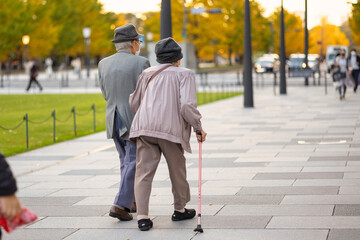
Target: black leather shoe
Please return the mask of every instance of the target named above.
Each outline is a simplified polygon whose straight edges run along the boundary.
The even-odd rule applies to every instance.
[[[192,219],[196,214],[196,211],[193,209],[186,209],[185,207],[185,212],[183,213],[176,211],[175,210],[172,216],[172,221],[180,221],[188,219]]]
[[[153,227],[153,222],[149,219],[140,219],[142,220],[138,220],[138,228],[142,231],[147,231]]]

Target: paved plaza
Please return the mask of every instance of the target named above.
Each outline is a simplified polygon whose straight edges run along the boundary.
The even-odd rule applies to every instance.
[[[330,86],[326,96],[322,86],[290,86],[286,96],[274,95],[271,85],[254,89],[254,109],[243,108],[243,97],[237,97],[198,107],[203,115],[204,130],[208,133],[207,141],[203,144],[202,223],[204,234],[195,233],[196,219],[180,222],[171,222],[171,215],[173,211],[171,188],[166,162],[161,161],[154,180],[150,203],[150,215],[154,222],[154,228],[147,232],[138,231],[136,220],[121,223],[107,214],[119,187],[119,163],[113,141],[105,139],[105,132],[95,134],[35,150],[7,158],[17,177],[19,189],[18,194],[23,205],[38,213],[38,221],[5,236],[3,240],[100,240],[149,240],[153,239],[190,240],[221,240],[358,240],[360,235],[360,93],[354,94],[350,88],[345,100],[340,101],[337,93]],[[197,209],[198,145],[193,135],[191,145],[194,153],[187,155],[188,178],[191,188],[191,201],[188,206]]]

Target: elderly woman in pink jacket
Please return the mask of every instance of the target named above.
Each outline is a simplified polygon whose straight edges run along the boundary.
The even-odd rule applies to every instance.
[[[191,126],[195,132],[201,132],[197,136],[198,141],[205,141],[206,135],[202,128],[201,115],[197,108],[195,76],[191,70],[179,67],[182,58],[181,47],[171,38],[167,38],[158,42],[155,47],[155,51],[159,65],[146,69],[139,77],[135,91],[130,97],[129,101],[131,109],[136,113],[130,131],[130,139],[137,142],[137,153],[135,183],[135,196],[137,204],[137,214],[138,226],[141,231],[146,231],[152,228],[153,224],[148,215],[149,209],[149,201],[153,179],[162,153],[167,161],[174,200],[174,212],[172,216],[172,221],[179,221],[193,218],[196,214],[195,209],[185,209],[186,203],[190,201],[190,192],[189,185],[186,179],[186,160],[184,156],[184,151],[191,152],[190,144]]]

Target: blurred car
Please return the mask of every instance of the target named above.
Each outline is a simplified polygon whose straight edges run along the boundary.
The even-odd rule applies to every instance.
[[[254,66],[255,68],[255,72],[258,73],[272,73],[278,71],[279,67],[279,63],[277,59],[276,61],[272,56],[261,56],[256,62]]]
[[[295,53],[297,54],[291,54],[289,59],[288,62],[288,70],[289,72],[294,71],[301,70],[306,67],[304,63],[305,55],[306,54]]]
[[[294,71],[301,70],[306,68],[305,59],[305,54],[295,53],[297,54],[291,54],[288,63],[288,68],[289,72]],[[317,54],[308,54],[308,66],[313,72],[317,72],[319,69],[319,55]]]
[[[269,58],[273,58],[275,62],[276,61],[279,61],[279,55],[278,54],[270,53],[269,54],[265,54],[261,57]]]
[[[314,72],[319,72],[320,63],[320,59],[318,54],[308,54],[308,65],[313,71]]]

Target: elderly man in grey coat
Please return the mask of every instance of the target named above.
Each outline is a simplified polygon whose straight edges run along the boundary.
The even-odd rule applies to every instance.
[[[120,158],[120,165],[121,179],[119,191],[110,210],[109,216],[125,221],[130,220],[133,218],[130,212],[136,212],[136,206],[134,194],[134,181],[136,165],[136,145],[129,141],[129,131],[133,120],[134,114],[129,106],[129,96],[136,88],[138,78],[145,68],[150,67],[150,63],[146,58],[138,56],[140,51],[140,43],[139,39],[143,36],[138,34],[135,28],[132,24],[128,24],[115,29],[115,35],[112,41],[115,45],[117,53],[101,60],[98,67],[100,86],[104,97],[107,103],[106,110],[106,126],[107,138],[112,138],[114,142]]]

